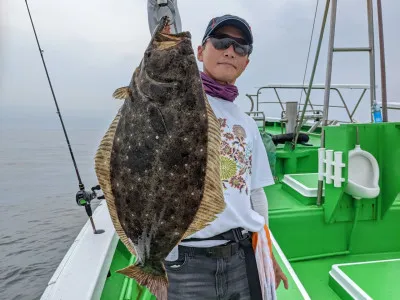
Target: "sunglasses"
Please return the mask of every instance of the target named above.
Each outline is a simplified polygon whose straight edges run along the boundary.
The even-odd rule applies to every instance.
[[[244,39],[231,37],[231,36],[223,34],[218,34],[220,35],[213,35],[209,36],[209,39],[216,50],[223,50],[228,49],[232,44],[234,49],[234,50],[238,55],[243,56],[249,55],[252,51],[252,45],[249,45]]]

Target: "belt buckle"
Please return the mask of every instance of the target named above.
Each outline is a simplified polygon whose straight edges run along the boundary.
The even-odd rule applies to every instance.
[[[228,257],[232,255],[232,246],[230,245],[223,245],[219,246],[215,246],[211,248],[207,249],[207,251],[206,256],[210,257],[223,258]]]
[[[243,229],[243,230],[239,228],[237,228],[233,230],[233,233],[235,237],[238,241],[242,241],[248,239],[250,236],[249,232],[247,230]]]
[[[208,248],[207,250],[206,248],[206,256],[208,257],[212,257],[214,256],[216,251],[214,251],[216,250],[212,248]]]

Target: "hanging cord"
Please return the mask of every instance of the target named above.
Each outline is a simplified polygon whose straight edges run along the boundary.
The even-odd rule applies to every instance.
[[[305,73],[304,71],[302,86],[304,86],[308,65],[310,53],[313,37],[317,13],[318,10],[319,0],[317,0],[316,5],[314,17],[312,29],[311,34],[308,51],[305,67]],[[301,88],[300,98],[299,103],[298,109],[300,110],[301,103],[302,99],[303,92],[303,88]]]
[[[29,16],[38,47],[46,74],[51,91],[54,100],[64,133],[68,146],[74,166],[78,180],[79,190],[76,195],[76,201],[78,205],[85,207],[86,212],[89,217],[93,230],[95,234],[105,232],[101,230],[96,230],[92,217],[92,212],[90,204],[90,201],[97,197],[98,199],[104,199],[104,196],[97,196],[95,190],[101,190],[99,185],[91,188],[92,192],[86,191],[83,183],[81,179],[75,159],[73,153],[68,137],[62,118],[55,95],[48,72],[45,62],[43,54],[44,51],[41,49],[36,31],[34,25],[27,1],[25,0],[26,5]]]

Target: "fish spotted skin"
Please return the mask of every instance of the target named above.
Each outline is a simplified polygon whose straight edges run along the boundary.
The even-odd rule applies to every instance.
[[[113,96],[126,99],[101,144],[96,157],[96,171],[107,202],[114,225],[120,237],[131,253],[137,256],[137,263],[119,271],[145,285],[160,299],[166,299],[167,279],[163,261],[173,248],[184,238],[208,225],[225,208],[220,177],[220,160],[219,156],[220,138],[219,124],[209,104],[205,95],[191,42],[191,34],[187,32],[172,35],[161,31],[156,32],[144,54],[142,61],[134,73],[129,86],[117,89]]]

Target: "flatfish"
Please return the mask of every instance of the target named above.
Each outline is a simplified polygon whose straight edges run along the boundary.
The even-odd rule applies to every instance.
[[[173,248],[183,239],[206,226],[216,218],[225,208],[220,170],[220,149],[221,139],[219,123],[211,108],[205,95],[191,42],[191,32],[173,34],[167,33],[169,19],[164,17],[153,34],[150,42],[139,65],[135,70],[129,86],[118,88],[113,94],[115,98],[125,100],[100,143],[95,158],[95,171],[106,200],[112,221],[120,239],[131,253],[138,257],[134,264],[118,271],[145,286],[159,299],[167,299],[168,280],[163,261]]]

